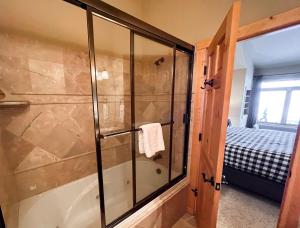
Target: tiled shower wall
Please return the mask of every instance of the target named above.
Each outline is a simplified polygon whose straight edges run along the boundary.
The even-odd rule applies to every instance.
[[[135,62],[135,111],[136,109],[135,117],[137,125],[141,124],[154,122],[163,123],[170,121],[171,113],[171,103],[172,81],[172,56],[163,56],[155,55],[153,56],[144,56],[136,57]],[[169,150],[170,124],[162,127],[165,144],[165,151],[159,152],[161,154],[161,158],[155,161],[156,162],[164,166],[168,171]],[[161,65],[157,66],[154,63],[157,59],[162,57],[166,60]],[[140,159],[144,159],[144,156],[140,156]]]
[[[87,48],[75,46],[26,34],[20,34],[7,31],[0,33],[0,89],[6,92],[6,95],[17,99],[30,101],[30,105],[26,107],[18,107],[0,108],[0,124],[1,128],[0,137],[1,180],[0,187],[0,202],[6,218],[13,203],[96,172],[96,162],[93,121],[91,100],[91,86],[89,70],[89,61]],[[96,58],[103,63],[112,74],[117,75],[118,85],[115,89],[123,90],[118,94],[112,94],[105,96],[99,96],[99,110],[105,105],[112,107],[108,111],[108,119],[101,117],[101,124],[113,123],[114,127],[124,127],[126,113],[121,117],[116,112],[115,106],[124,103],[123,89],[122,77],[128,69],[122,68],[124,72],[115,72],[113,65],[121,65],[128,60],[110,55],[100,55]],[[104,160],[108,161],[105,168],[113,166],[116,162],[120,163],[131,158],[120,153],[108,153],[111,146],[122,150],[123,142],[116,142],[112,144],[104,143]],[[99,84],[99,89],[103,90]]]
[[[91,86],[89,70],[89,61],[87,47],[81,47],[30,35],[8,31],[0,33],[0,88],[15,98],[27,100],[31,103],[28,107],[20,107],[0,108],[0,159],[1,164],[0,171],[0,202],[5,215],[8,218],[10,211],[17,217],[17,208],[12,206],[16,202],[96,172],[96,161],[91,96]],[[96,56],[97,65],[108,71],[111,76],[110,80],[98,81],[101,132],[120,129],[128,129],[130,125],[130,84],[128,56],[116,56],[102,53]],[[136,61],[136,117],[137,123],[151,122],[169,122],[171,106],[170,100],[172,68],[170,63],[173,59],[169,56],[164,56],[166,60],[160,67],[153,64],[157,57],[143,59]],[[182,116],[185,108],[186,90],[186,61],[184,56],[177,58],[177,73],[176,77],[174,118],[173,165],[174,169],[180,172],[182,167],[183,145],[183,131]],[[103,169],[109,168],[126,161],[131,160],[131,146],[130,137],[121,136],[108,139],[102,141],[102,149]],[[163,127],[166,146],[166,151],[162,152],[162,159],[155,161],[168,167],[169,146],[167,140],[169,137],[169,126]]]

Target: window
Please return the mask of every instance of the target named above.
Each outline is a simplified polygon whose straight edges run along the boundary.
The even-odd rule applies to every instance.
[[[259,102],[258,106],[257,121],[260,123],[264,123],[287,124],[296,125],[299,123],[300,117],[300,80],[283,80],[269,81],[270,80],[261,82]]]
[[[281,123],[282,116],[283,112],[284,104],[286,93],[286,91],[262,91],[260,94],[259,106],[258,113],[258,121],[261,122]]]
[[[300,117],[300,90],[295,90],[297,91],[292,91],[291,96],[290,103],[288,111],[287,122],[287,124],[298,124]]]

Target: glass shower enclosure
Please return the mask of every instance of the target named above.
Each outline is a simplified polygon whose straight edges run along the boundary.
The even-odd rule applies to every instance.
[[[8,26],[0,23],[0,117],[1,139],[0,154],[0,161],[3,165],[0,169],[0,196],[1,214],[7,228],[16,228],[63,227],[81,228],[112,227],[130,215],[181,180],[186,176],[192,87],[193,46],[176,38],[100,1],[88,0],[75,1],[45,0],[38,1],[28,0],[40,10],[34,10],[19,1],[9,1],[1,3],[1,19],[8,21],[12,14],[15,18]],[[160,123],[162,127],[165,150],[159,152],[150,158],[139,152],[138,135],[141,124]]]

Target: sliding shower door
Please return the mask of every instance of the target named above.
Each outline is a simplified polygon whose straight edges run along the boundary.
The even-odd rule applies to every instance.
[[[144,34],[142,30],[134,28],[120,20],[110,20],[99,11],[88,7],[88,24],[93,95],[95,131],[99,133],[99,138],[96,144],[97,148],[100,188],[99,198],[101,209],[101,218],[102,226],[112,226],[170,187],[184,177],[186,173],[189,110],[190,90],[190,69],[191,55],[181,50],[173,43],[155,36]],[[140,151],[138,138],[141,125],[151,123],[161,123],[165,149],[149,157]]]
[[[115,134],[109,137],[101,137],[101,149],[102,169],[104,192],[104,198],[99,200],[104,200],[105,210],[106,224],[108,224],[132,208],[133,204],[132,181],[132,136],[131,132],[121,133],[131,128],[131,109],[130,76],[130,30],[94,15],[93,17],[94,45],[96,76],[98,105],[100,132],[102,136],[110,133]]]
[[[137,129],[141,124],[154,123],[162,123],[163,135],[165,146],[165,150],[160,152],[149,158],[145,154],[141,154],[138,145],[138,132],[136,132],[136,183],[136,196],[137,202],[143,199],[169,182],[169,167],[170,149],[172,114],[172,102],[173,80],[173,48],[149,39],[135,34],[133,43],[134,63],[134,93],[135,117],[134,122]]]

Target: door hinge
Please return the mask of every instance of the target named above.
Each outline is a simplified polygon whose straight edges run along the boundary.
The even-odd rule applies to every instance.
[[[215,186],[215,190],[220,191],[221,187],[221,183],[216,183]]]
[[[222,184],[224,184],[228,185],[229,184],[225,175],[222,175]]]
[[[202,141],[202,133],[199,133],[199,141]]]
[[[189,115],[188,114],[184,114],[183,117],[183,122],[184,124],[188,124],[189,122]]]
[[[199,189],[195,188],[190,190],[193,192],[195,197],[199,196],[198,195],[198,190]]]
[[[207,74],[207,66],[205,64],[203,71],[203,75],[206,76]]]

